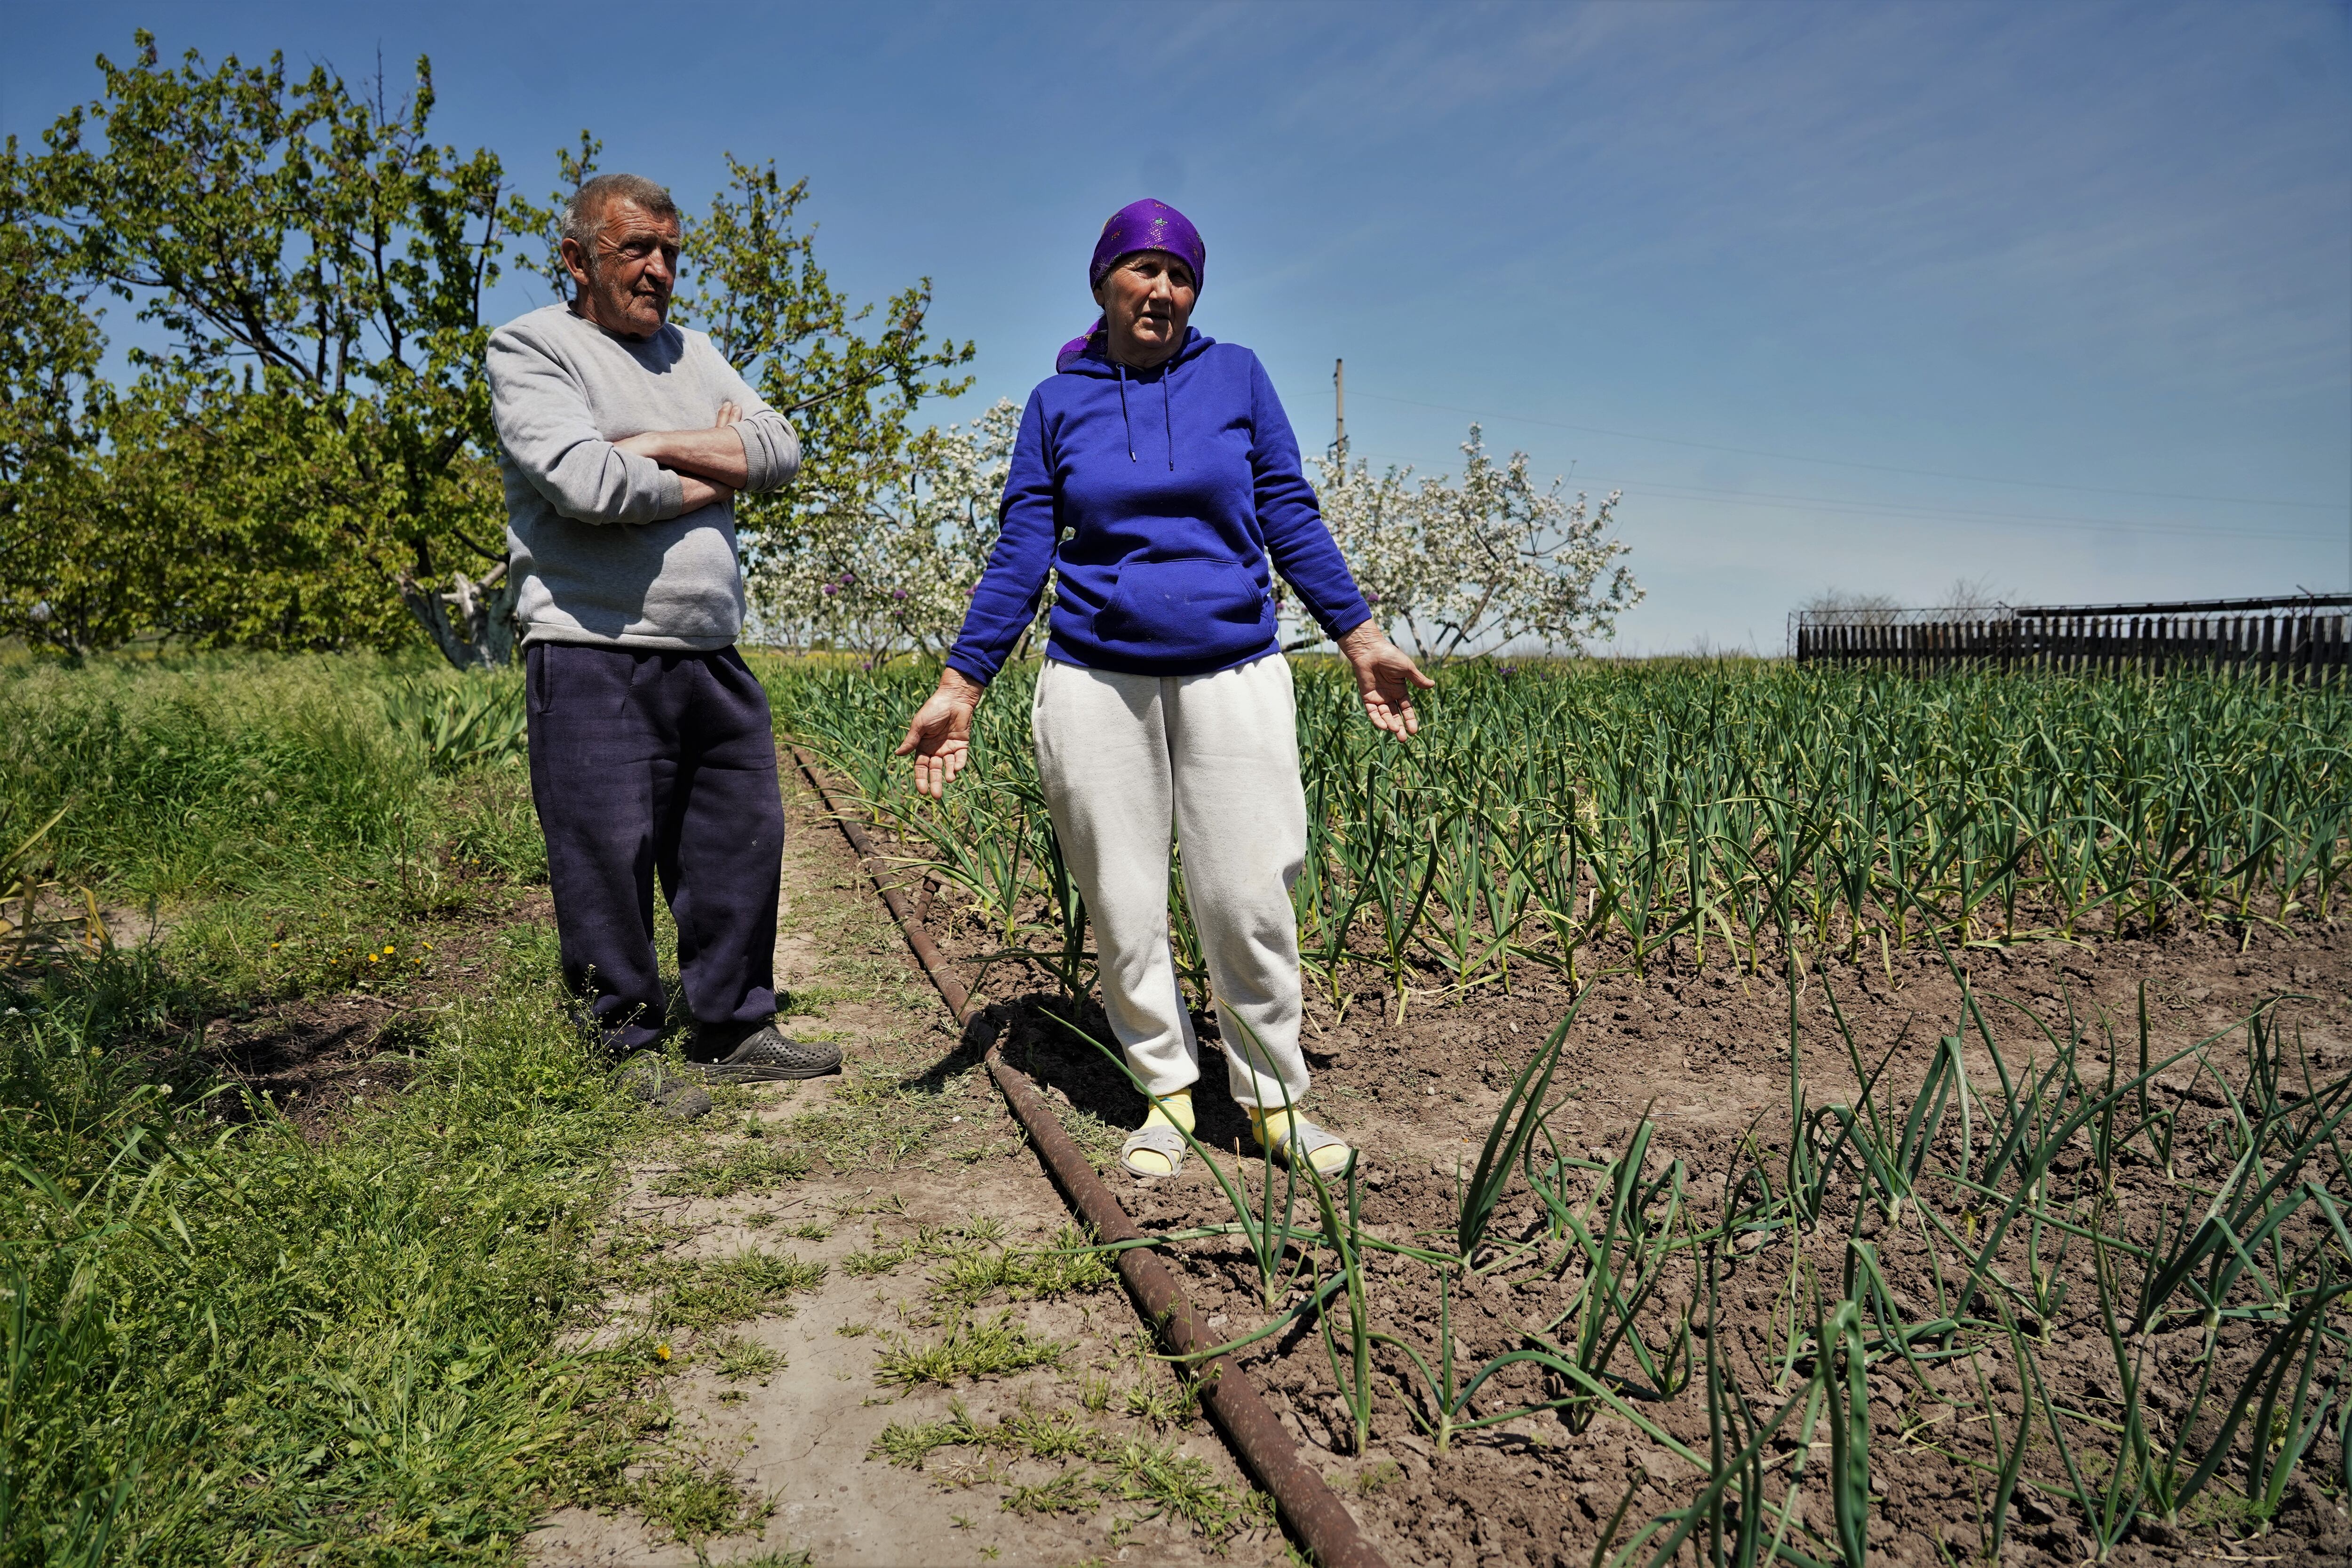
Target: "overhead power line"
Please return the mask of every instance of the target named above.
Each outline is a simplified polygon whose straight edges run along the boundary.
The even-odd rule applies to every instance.
[[[1940,471],[1800,455],[1653,436],[1512,414],[1491,415],[1463,407],[1366,392],[1359,389],[1357,396],[1406,405],[1462,414],[1476,419],[1499,419],[1540,426],[1696,449],[1875,472],[2082,493],[2119,495],[2134,498],[2276,507],[2340,512],[2352,509],[2345,503],[2166,492],[2070,484]]]

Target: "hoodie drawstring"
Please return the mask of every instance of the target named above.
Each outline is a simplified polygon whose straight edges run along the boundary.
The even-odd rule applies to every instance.
[[[1137,461],[1131,420],[1126,391],[1126,379],[1124,365],[1114,360],[1113,366],[1120,397],[1123,424],[1125,427],[1130,462]],[[1167,443],[1169,470],[1172,473],[1175,469],[1173,459],[1172,407],[1169,387],[1168,367],[1162,367],[1160,380],[1163,397],[1163,430]]]
[[[1114,362],[1115,375],[1118,387],[1121,405],[1123,425],[1126,430],[1129,453],[1131,462],[1136,461],[1131,424],[1125,388],[1124,366]]]

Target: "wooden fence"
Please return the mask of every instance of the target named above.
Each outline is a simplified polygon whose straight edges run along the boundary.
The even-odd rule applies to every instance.
[[[2347,618],[2352,618],[2352,595],[2130,605],[2041,606],[2010,609],[1976,618],[1948,618],[1934,612],[1899,611],[1857,616],[1801,614],[1792,620],[1792,640],[1798,662],[1874,663],[1922,674],[1969,668],[1995,668],[2094,674],[2160,674],[2175,670],[2213,670],[2254,679],[2343,680],[2352,661]]]

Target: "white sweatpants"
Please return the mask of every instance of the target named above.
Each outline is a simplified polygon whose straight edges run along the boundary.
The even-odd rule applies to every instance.
[[[1213,990],[1234,1098],[1242,1105],[1277,1108],[1304,1095],[1309,1079],[1298,1045],[1301,1001],[1295,917],[1288,894],[1302,868],[1307,827],[1296,736],[1294,687],[1287,663],[1278,654],[1209,676],[1134,676],[1046,661],[1035,688],[1032,720],[1041,781],[1065,858],[1091,915],[1108,1019],[1134,1071],[1156,1095],[1189,1087],[1199,1079],[1199,1048],[1174,972],[1168,926],[1171,819],[1181,848],[1186,892]]]

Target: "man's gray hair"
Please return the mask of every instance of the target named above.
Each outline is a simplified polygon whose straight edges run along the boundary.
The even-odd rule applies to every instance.
[[[593,272],[596,256],[596,242],[607,207],[615,199],[632,202],[656,218],[678,219],[679,211],[667,190],[650,179],[634,174],[619,173],[598,175],[581,184],[567,205],[561,237],[579,244]]]

